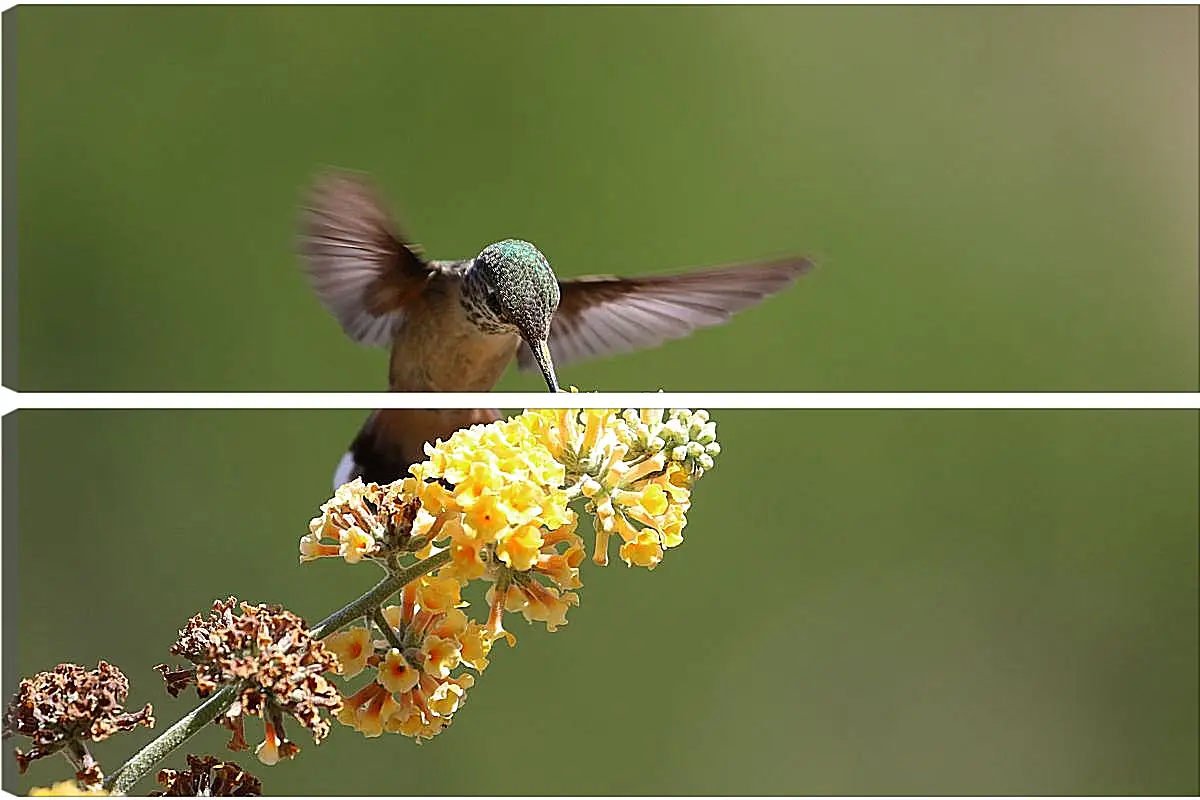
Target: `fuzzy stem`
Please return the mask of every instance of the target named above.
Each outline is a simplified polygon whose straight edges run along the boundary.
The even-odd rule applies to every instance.
[[[105,780],[105,788],[112,793],[125,793],[147,774],[159,762],[207,725],[219,717],[232,703],[243,687],[240,683],[225,686],[132,756]],[[450,561],[452,553],[445,550],[389,575],[367,592],[323,620],[309,631],[313,638],[322,639],[355,619],[370,615],[383,601],[412,581],[437,569]]]
[[[451,551],[447,549],[385,577],[378,584],[358,598],[332,614],[312,628],[309,633],[315,638],[323,638],[358,618],[370,615],[373,608],[379,607],[386,599],[409,583],[439,568],[450,561],[452,556]]]
[[[392,647],[400,651],[404,651],[404,645],[398,637],[394,629],[389,625],[380,608],[377,607],[372,610],[370,618],[376,625]]]
[[[135,754],[104,781],[105,789],[114,794],[124,794],[153,768],[155,764],[164,758],[225,711],[237,696],[241,688],[241,684],[232,684],[224,687],[175,723],[162,734]]]

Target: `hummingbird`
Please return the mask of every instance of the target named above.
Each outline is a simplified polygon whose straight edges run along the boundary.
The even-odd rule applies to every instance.
[[[389,390],[404,392],[491,391],[515,356],[521,370],[539,370],[550,392],[560,391],[554,366],[651,347],[727,321],[734,312],[750,307],[787,286],[813,266],[809,258],[795,257],[634,278],[604,276],[558,279],[544,255],[528,241],[509,239],[487,245],[473,259],[429,260],[399,230],[370,180],[358,173],[330,171],[317,176],[304,211],[300,247],[302,260],[315,295],[351,340],[365,346],[390,346]],[[371,413],[340,462],[333,478],[335,487],[356,477],[383,485],[405,476],[410,465],[425,459],[424,443],[447,438],[458,429],[501,418],[499,409],[382,409]]]

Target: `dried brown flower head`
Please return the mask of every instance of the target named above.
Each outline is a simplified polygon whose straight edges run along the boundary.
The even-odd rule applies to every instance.
[[[257,753],[265,763],[292,757],[299,748],[284,737],[282,715],[289,714],[311,732],[317,744],[327,735],[331,724],[321,713],[322,708],[335,715],[343,703],[339,692],[322,674],[338,670],[337,657],[309,633],[305,620],[277,606],[240,604],[240,614],[233,613],[239,605],[235,597],[215,602],[207,620],[193,616],[170,651],[186,658],[196,666],[192,669],[173,669],[165,665],[155,666],[165,679],[168,691],[174,696],[193,682],[200,697],[206,697],[222,685],[235,684],[243,687],[220,722],[234,732],[228,747],[235,750],[247,749],[242,728],[242,715],[260,716],[266,724],[266,738]]]
[[[90,754],[85,751],[79,754],[78,764],[79,768],[76,773],[76,780],[84,787],[89,790],[95,790],[103,787],[104,775],[99,765]]]
[[[16,757],[21,773],[25,772],[30,762],[53,754],[69,746],[80,751],[79,740],[86,739],[98,742],[119,731],[129,731],[140,725],[153,727],[152,707],[148,703],[140,712],[126,713],[123,707],[129,691],[129,681],[116,666],[101,660],[93,671],[75,664],[60,664],[53,669],[23,680],[4,714],[3,733],[4,739],[16,733],[30,738],[34,745],[26,754],[17,749]],[[80,780],[93,785],[100,779],[99,769],[91,762],[80,765]]]
[[[181,796],[202,797],[221,796],[261,796],[262,788],[260,780],[232,762],[222,762],[210,755],[200,757],[188,754],[187,759],[188,769],[182,772],[170,769],[161,770],[156,778],[166,790],[150,792],[150,796]]]

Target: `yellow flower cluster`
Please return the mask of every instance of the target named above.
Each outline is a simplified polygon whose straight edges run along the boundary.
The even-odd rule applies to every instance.
[[[400,606],[386,606],[381,612],[388,627],[386,640],[373,640],[368,628],[356,627],[330,635],[324,642],[338,657],[344,678],[352,678],[369,668],[373,670],[373,680],[345,701],[337,719],[372,738],[386,732],[400,733],[420,740],[431,738],[451,722],[454,712],[464,703],[466,690],[475,683],[471,673],[451,674],[462,665],[481,673],[488,663],[487,656],[492,640],[478,623],[469,619],[463,611],[459,583],[456,579],[426,576],[404,587]]]
[[[423,509],[443,522],[438,538],[449,537],[454,547],[453,575],[466,580],[484,575],[490,558],[513,570],[526,571],[536,565],[544,543],[543,534],[575,523],[575,515],[567,506],[568,496],[565,490],[565,468],[524,424],[503,420],[458,431],[447,440],[427,447],[428,460],[409,469],[414,477],[403,480],[404,492],[420,498]],[[424,530],[420,514],[414,530]]]
[[[615,532],[622,539],[619,555],[627,565],[638,565],[653,569],[662,559],[664,550],[680,544],[690,502],[691,477],[712,466],[712,456],[704,453],[704,445],[692,441],[692,427],[681,422],[691,412],[673,411],[664,424],[661,410],[626,411],[622,416],[610,409],[538,411],[524,416],[525,421],[546,441],[560,461],[577,465],[581,473],[579,489],[590,501],[586,509],[595,514],[598,523],[592,561],[606,565],[609,539]],[[696,435],[712,433],[711,443],[715,446],[715,426],[699,411],[707,428],[695,428]],[[697,463],[695,451],[698,446],[706,464]]]
[[[369,736],[398,731],[419,739],[432,737],[447,724],[473,682],[470,672],[453,679],[449,672],[461,663],[482,672],[491,643],[503,636],[512,646],[516,638],[503,627],[504,613],[520,613],[530,622],[543,622],[551,632],[567,622],[567,609],[579,603],[580,566],[586,556],[584,540],[576,533],[577,515],[568,505],[579,497],[596,520],[593,562],[607,564],[609,538],[620,536],[619,557],[627,564],[655,568],[667,550],[681,544],[693,481],[713,466],[716,454],[715,427],[705,412],[649,410],[531,410],[514,418],[460,430],[446,440],[426,445],[426,460],[409,468],[411,476],[384,487],[356,482],[341,487],[301,541],[301,560],[338,556],[351,564],[371,558],[397,570],[399,555],[447,554],[449,561],[435,574],[405,588],[403,606],[386,608],[389,641],[374,641],[367,628],[353,628],[328,638],[348,677],[370,667],[377,672],[372,682],[348,699],[338,718]],[[460,588],[478,578],[489,582],[487,623],[480,625],[461,612]]]
[[[339,487],[332,498],[321,506],[322,515],[313,519],[309,526],[310,533],[300,540],[301,562],[324,557],[342,557],[351,565],[375,554],[385,533],[384,521],[379,518],[377,511],[382,488],[374,484],[364,485],[360,478]]]
[[[579,588],[578,565],[582,559],[583,541],[575,532],[577,517],[568,506],[567,470],[523,417],[459,430],[446,441],[427,446],[428,460],[409,469],[414,476],[403,481],[404,491],[420,498],[422,507],[413,531],[426,532],[425,513],[435,542],[448,541],[453,561],[438,574],[465,582],[480,577],[494,584],[486,595],[491,609],[486,630],[494,638],[505,636],[511,645],[516,639],[502,627],[503,612],[521,612],[528,620],[544,622],[550,630],[566,623],[567,608],[578,603],[578,596],[567,590]]]

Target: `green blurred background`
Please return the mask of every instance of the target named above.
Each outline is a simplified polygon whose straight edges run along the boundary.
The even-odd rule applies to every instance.
[[[468,256],[493,239],[517,235],[537,242],[561,274],[650,272],[800,251],[822,265],[798,287],[729,325],[655,351],[563,369],[563,380],[587,389],[760,390],[1196,390],[1197,380],[1197,11],[1193,8],[17,8],[3,17],[18,28],[19,382],[21,390],[371,390],[383,387],[386,357],[350,344],[308,292],[293,255],[298,203],[319,164],[371,171],[410,231],[436,257]],[[289,765],[259,769],[271,794],[1190,793],[1197,792],[1197,415],[1183,412],[724,412],[716,413],[726,454],[699,488],[685,543],[654,573],[591,569],[570,626],[553,635],[518,625],[519,647],[498,654],[452,729],[421,749],[398,737],[367,741],[342,729]],[[323,563],[297,568],[294,548],[363,412],[19,412],[19,531],[5,533],[5,558],[20,558],[18,653],[6,653],[4,684],[63,660],[115,660],[133,679],[133,702],[154,701],[161,728],[191,706],[166,697],[155,672],[179,626],[218,595],[284,603],[315,619],[368,586],[372,570]],[[99,745],[104,764],[115,765],[144,732]],[[63,771],[42,761],[15,788],[50,783]],[[509,374],[500,389],[538,390],[540,378]],[[210,731],[192,749],[223,753],[221,733]]]
[[[19,385],[24,390],[373,390],[384,385],[385,358],[348,342],[308,292],[294,256],[298,204],[320,164],[372,172],[409,230],[436,257],[469,257],[490,241],[518,235],[538,243],[561,274],[654,272],[792,252],[811,253],[822,266],[800,286],[732,325],[653,352],[564,369],[564,383],[613,390],[1195,390],[1197,383],[1197,12],[1195,8],[627,8],[21,7],[4,15],[17,29],[16,138],[19,191]],[[539,378],[513,374],[500,388],[537,390]]]
[[[714,410],[725,453],[698,485],[684,541],[655,572],[584,564],[582,603],[554,635],[515,619],[516,649],[501,646],[451,728],[421,748],[397,735],[368,741],[339,725],[319,748],[295,731],[304,752],[293,762],[266,769],[244,754],[237,759],[265,779],[270,794],[1196,794],[1198,786],[1197,415],[1193,412],[831,412]],[[371,585],[378,571],[329,561],[297,566],[297,541],[328,492],[329,474],[359,411],[31,412],[18,414],[19,535],[7,532],[5,558],[20,557],[20,608],[6,605],[6,624],[19,626],[19,648],[6,654],[5,693],[18,677],[66,661],[113,660],[132,678],[132,703],[154,702],[161,730],[195,703],[167,698],[151,665],[166,660],[178,626],[218,596],[282,603],[315,621]],[[101,742],[101,763],[115,767],[149,731]],[[18,786],[45,785],[64,774],[65,762],[39,761]],[[213,728],[187,749],[222,754],[226,735]]]

